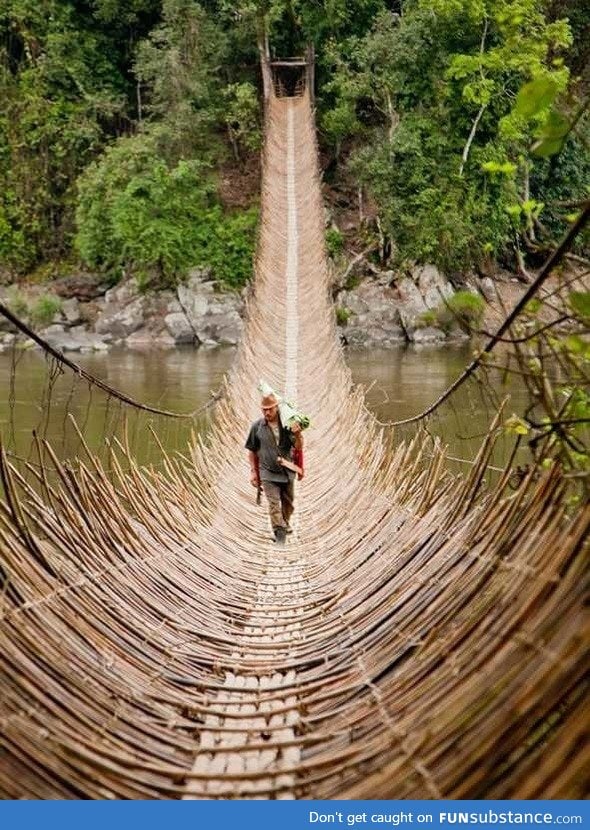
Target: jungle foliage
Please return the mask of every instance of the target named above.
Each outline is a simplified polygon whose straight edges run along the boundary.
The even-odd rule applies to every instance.
[[[88,266],[115,273],[123,267],[140,272],[153,271],[164,281],[176,280],[192,265],[211,265],[222,282],[238,287],[250,276],[257,208],[235,213],[224,210],[217,192],[216,173],[231,147],[236,160],[260,146],[260,111],[256,85],[256,40],[250,39],[243,49],[231,27],[229,10],[220,18],[215,8],[187,0],[134,0],[130,3],[117,0],[49,0],[41,4],[27,0],[1,0],[0,7],[0,97],[7,103],[0,115],[0,266],[12,275],[25,273],[48,261],[79,255]]]
[[[582,105],[588,96],[587,49],[590,13],[576,2],[537,0],[241,0],[0,0],[0,222],[0,268],[15,277],[45,263],[78,256],[89,266],[114,273],[122,268],[155,270],[163,280],[177,279],[192,264],[212,264],[219,279],[236,287],[249,277],[254,240],[255,208],[229,212],[222,204],[217,183],[222,164],[242,164],[261,144],[259,48],[267,37],[276,55],[294,54],[313,41],[317,53],[318,118],[321,142],[333,158],[331,175],[353,177],[375,204],[378,216],[374,231],[391,240],[397,259],[435,263],[449,273],[485,267],[499,259],[522,273],[554,244],[590,188],[589,125]],[[519,89],[528,83],[545,84],[539,107],[518,106]],[[532,155],[531,146],[560,142],[560,153]]]
[[[587,30],[590,12],[569,18],[569,4],[548,4],[539,0],[469,0],[406,0],[396,12],[384,5],[366,33],[329,41],[322,56],[325,82],[321,88],[323,132],[338,159],[343,158],[355,177],[376,200],[382,231],[394,241],[398,259],[435,263],[449,274],[483,266],[499,259],[525,275],[527,261],[534,262],[552,246],[575,212],[572,206],[590,192],[589,122],[582,111],[588,92],[581,73],[579,37]],[[527,84],[543,85],[544,95],[518,96]],[[543,138],[559,140],[559,155],[542,150]],[[579,115],[575,130],[568,129]],[[526,100],[536,101],[527,109]]]

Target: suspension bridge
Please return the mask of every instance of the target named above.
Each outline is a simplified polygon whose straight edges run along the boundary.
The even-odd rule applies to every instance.
[[[184,453],[162,456],[161,468],[139,466],[125,438],[112,441],[108,467],[89,447],[76,464],[61,462],[48,441],[37,438],[38,464],[21,465],[2,453],[0,657],[0,794],[6,798],[582,798],[590,766],[585,704],[588,620],[584,607],[588,570],[584,547],[590,521],[587,505],[568,518],[559,470],[526,476],[515,490],[507,489],[510,468],[484,487],[495,425],[466,477],[449,474],[442,446],[420,433],[404,443],[380,427],[365,408],[361,392],[353,391],[336,333],[324,247],[324,224],[313,113],[308,91],[299,87],[294,98],[268,93],[262,189],[262,216],[255,277],[244,338],[206,440],[194,439]],[[306,435],[306,478],[298,485],[294,532],[284,550],[272,545],[266,512],[256,505],[243,446],[249,423],[258,416],[257,384],[261,375],[309,414],[313,425]]]

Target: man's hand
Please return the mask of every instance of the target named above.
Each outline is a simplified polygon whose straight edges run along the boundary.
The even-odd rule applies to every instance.
[[[261,486],[260,482],[260,478],[259,461],[258,456],[256,452],[250,450],[249,453],[250,478],[250,482],[254,487],[258,488]]]
[[[290,430],[294,436],[293,441],[295,449],[303,449],[303,437],[301,425],[297,422],[295,420],[291,426],[290,425]]]

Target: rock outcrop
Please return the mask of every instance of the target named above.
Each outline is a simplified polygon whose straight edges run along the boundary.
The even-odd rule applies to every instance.
[[[221,290],[209,271],[194,268],[176,290],[142,291],[134,278],[127,278],[110,289],[99,277],[84,278],[80,275],[60,279],[50,286],[33,289],[19,297],[21,316],[26,316],[27,302],[31,310],[42,293],[60,297],[53,319],[45,320],[44,325],[31,323],[54,347],[67,351],[104,350],[115,344],[137,349],[154,348],[236,346],[242,333],[245,290],[242,294]],[[334,284],[335,307],[341,338],[351,348],[390,348],[406,342],[429,344],[464,338],[465,334],[457,327],[443,328],[437,324],[437,311],[454,293],[453,285],[432,264],[414,268],[411,272],[379,271],[372,266],[369,273],[349,272],[345,286]],[[480,293],[490,301],[496,285],[488,278],[479,281],[475,278],[464,288]],[[0,317],[0,350],[14,342],[14,333],[7,321]],[[2,296],[3,301],[10,303],[8,296]]]
[[[403,342],[424,343],[439,343],[448,339],[463,339],[467,336],[457,327],[447,332],[436,326],[435,315],[429,313],[441,307],[456,292],[448,279],[431,264],[414,268],[411,274],[400,274],[393,271],[378,272],[354,278],[352,287],[336,288],[337,319],[340,323],[342,339],[352,348],[388,348]]]
[[[198,347],[236,346],[242,333],[243,296],[234,292],[221,290],[208,271],[195,268],[176,290],[142,292],[134,279],[128,278],[110,288],[98,278],[88,277],[86,284],[82,276],[62,278],[50,286],[19,292],[19,316],[27,321],[29,312],[42,293],[59,297],[56,312],[42,325],[31,318],[29,322],[51,345],[64,351],[104,350],[111,345],[124,345],[130,348],[169,348],[182,345]],[[14,333],[6,318],[0,318],[0,350],[14,343]],[[12,300],[7,296],[2,299],[10,305]]]
[[[177,291],[178,303],[188,322],[197,341],[202,344],[212,341],[220,345],[237,345],[242,332],[243,298],[234,292],[219,292],[209,273],[198,270],[194,270],[185,284],[179,286]],[[174,323],[179,324],[179,319],[175,317]]]

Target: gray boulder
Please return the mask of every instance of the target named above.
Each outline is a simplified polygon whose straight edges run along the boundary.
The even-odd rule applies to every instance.
[[[82,320],[80,308],[80,303],[77,298],[66,299],[62,302],[61,311],[63,317],[69,326],[77,326]]]
[[[427,327],[423,328],[419,328],[414,331],[412,335],[412,341],[415,343],[430,343],[444,341],[446,337],[445,333],[440,329],[432,327]]]
[[[165,325],[168,332],[174,343],[179,344],[194,344],[196,337],[192,327],[184,312],[180,311],[167,314],[164,319]]]
[[[54,323],[39,332],[39,336],[44,339],[48,339],[54,336],[58,336],[62,335],[65,331],[64,325]]]
[[[142,326],[126,337],[126,345],[131,348],[146,348],[153,344],[153,336],[151,332],[147,327]]]
[[[80,326],[66,329],[61,325],[52,325],[40,333],[43,338],[52,346],[57,349],[64,352],[74,352],[81,351],[85,352],[98,351],[103,351],[108,349],[105,336],[95,334],[87,331],[84,326]]]
[[[408,317],[415,317],[427,310],[427,306],[421,293],[417,285],[409,277],[405,277],[396,283],[395,289],[397,294],[396,298],[400,306]]]
[[[221,345],[236,345],[239,341],[243,326],[241,314],[244,304],[243,297],[236,293],[217,291],[208,272],[194,269],[185,284],[178,287],[178,303],[183,313],[171,311],[165,318],[166,327],[177,343],[194,342],[194,333],[201,344],[211,341]]]
[[[166,312],[171,314],[174,313],[184,313],[181,305],[179,301],[175,297],[170,299],[169,299],[166,305]]]
[[[427,308],[436,308],[443,302],[443,298],[448,298],[454,293],[451,284],[441,272],[433,265],[423,265],[412,270],[412,279],[417,286]]]
[[[138,297],[121,308],[118,299],[108,299],[95,324],[95,331],[100,334],[109,334],[117,338],[126,338],[144,324],[143,297]]]
[[[452,341],[459,342],[469,340],[469,335],[465,331],[458,327],[454,327],[446,336],[448,341]]]
[[[77,297],[79,299],[88,301],[104,295],[108,288],[108,286],[103,275],[85,274],[78,274],[57,279],[52,286],[54,292],[59,296],[65,299]]]
[[[445,334],[438,329],[424,329],[422,317],[428,310],[437,308],[454,293],[453,287],[443,274],[433,264],[413,268],[411,275],[397,275],[392,271],[384,271],[363,280],[355,288],[338,293],[337,304],[351,312],[341,331],[348,344],[354,347],[378,347],[387,348],[405,340],[420,342],[434,342],[445,339]]]
[[[404,342],[406,338],[400,322],[400,315],[396,300],[396,291],[390,287],[389,275],[386,281],[370,279],[362,282],[355,289],[341,292],[338,296],[338,304],[350,313],[346,323],[341,330],[349,346],[353,348],[388,348],[394,343]]]
[[[116,306],[126,305],[139,296],[140,294],[136,281],[132,279],[128,279],[118,284],[105,292],[104,298],[107,305]]]
[[[208,340],[212,340],[221,345],[236,345],[239,340],[241,333],[243,324],[238,312],[229,307],[224,313],[208,314],[194,320],[194,324],[198,339],[202,343]]]
[[[202,317],[206,316],[209,311],[210,303],[214,302],[215,287],[212,282],[193,275],[189,279],[186,284],[178,286],[177,292],[179,305],[193,322]]]
[[[178,287],[176,296],[170,291],[147,294],[140,293],[135,282],[128,280],[107,291],[97,310],[95,330],[104,340],[125,341],[130,347],[141,348],[151,345],[164,346],[201,343],[212,340],[216,344],[235,345],[241,336],[243,299],[240,295],[230,292],[219,292],[209,273],[200,269],[193,269],[186,282]]]
[[[340,330],[344,338],[346,343],[349,347],[361,349],[370,347],[372,340],[371,336],[367,330],[359,326],[350,329],[347,327]]]
[[[491,303],[497,300],[497,292],[496,287],[493,280],[489,277],[484,277],[479,281],[479,285],[481,292],[486,300],[486,301]]]
[[[243,324],[239,315],[235,312],[227,312],[218,323],[216,333],[216,338],[220,345],[225,345],[234,346],[238,344],[242,332]]]

